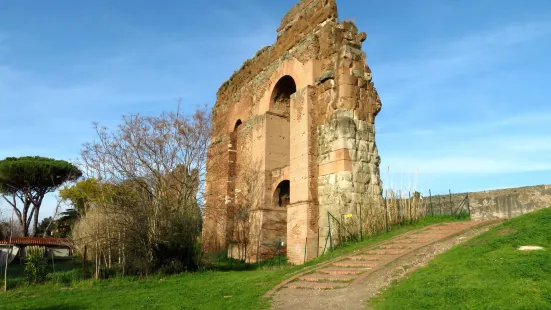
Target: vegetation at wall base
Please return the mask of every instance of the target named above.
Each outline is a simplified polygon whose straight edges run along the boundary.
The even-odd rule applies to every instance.
[[[450,309],[451,305],[456,309],[551,309],[551,207],[515,218],[493,228],[489,231],[476,237],[465,243],[457,245],[451,250],[440,255],[426,266],[414,272],[406,279],[390,287],[372,302],[375,309]],[[540,246],[546,250],[532,251],[519,251],[518,247],[527,245]]]
[[[243,262],[229,259],[222,255],[211,257],[208,265],[202,265],[201,272],[189,272],[168,276],[160,273],[147,277],[113,275],[106,280],[91,280],[94,268],[91,263],[87,265],[87,280],[81,280],[82,261],[69,261],[55,266],[56,272],[50,273],[46,284],[29,286],[25,283],[22,269],[10,267],[9,292],[0,293],[0,309],[67,309],[71,308],[86,309],[175,309],[261,309],[269,307],[269,300],[263,297],[265,293],[283,280],[304,269],[320,263],[388,239],[404,232],[441,222],[462,220],[455,217],[444,216],[425,217],[414,224],[393,227],[391,232],[365,238],[363,242],[347,244],[300,266],[287,265],[285,256],[275,258],[256,264],[247,264]]]

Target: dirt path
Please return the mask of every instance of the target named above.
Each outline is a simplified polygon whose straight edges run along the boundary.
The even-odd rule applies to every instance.
[[[273,297],[272,304],[272,309],[366,309],[368,300],[393,281],[426,264],[435,256],[449,249],[456,244],[482,233],[499,222],[494,221],[480,222],[466,222],[437,224],[425,228],[400,235],[381,243],[322,264],[313,269],[295,276],[283,282],[266,295]]]

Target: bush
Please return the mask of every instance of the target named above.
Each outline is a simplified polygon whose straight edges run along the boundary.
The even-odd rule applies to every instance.
[[[58,284],[66,286],[70,286],[74,283],[77,283],[83,280],[83,272],[82,268],[76,268],[71,270],[59,272],[52,273],[48,274],[47,279],[52,282]],[[93,271],[89,268],[85,268],[84,273],[84,279],[88,279],[92,277]]]
[[[167,275],[178,274],[183,272],[187,270],[186,269],[184,265],[181,261],[177,260],[172,260],[167,262],[161,266],[159,272],[162,274]]]
[[[115,277],[120,274],[120,273],[118,268],[113,268],[104,267],[100,268],[99,278],[102,279],[107,279]]]
[[[27,250],[27,255],[25,261],[25,269],[24,267],[25,276],[29,284],[43,283],[47,278],[49,272],[49,268],[47,264],[43,254],[44,252],[42,248],[37,248],[29,247]]]
[[[72,284],[74,282],[81,280],[82,276],[82,271],[80,270],[75,269],[70,271],[52,273],[47,276],[48,280],[58,284],[60,284],[68,286]]]

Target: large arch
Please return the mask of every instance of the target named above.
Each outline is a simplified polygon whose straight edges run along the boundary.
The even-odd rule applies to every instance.
[[[290,181],[288,180],[284,180],[279,183],[274,191],[272,201],[272,206],[275,208],[287,208],[290,202]]]
[[[291,58],[282,62],[274,73],[270,76],[268,83],[268,87],[263,94],[258,105],[258,113],[261,114],[270,111],[270,108],[273,91],[276,85],[283,77],[288,76],[292,77],[296,85],[297,90],[303,89],[309,85],[316,85],[315,79],[321,74],[321,66],[318,60],[311,60],[304,63],[301,62],[295,58]]]
[[[238,182],[239,164],[239,135],[243,125],[241,119],[238,119],[233,126],[233,130],[230,134],[229,160],[229,192],[232,203],[236,203],[236,183]]]
[[[287,219],[288,215],[287,210],[290,204],[291,189],[289,180],[282,180],[276,187],[272,195],[272,207],[274,210],[272,214],[268,216],[271,220],[266,227],[274,232],[268,234],[267,236],[271,235],[274,241],[279,242],[278,248],[282,247],[286,247],[287,241]]]
[[[240,243],[239,223],[239,218],[236,217],[239,201],[238,195],[239,181],[239,172],[240,168],[239,157],[239,142],[240,132],[243,126],[240,118],[233,125],[233,131],[230,132],[230,141],[228,149],[228,179],[227,196],[229,199],[229,203],[227,206],[227,235],[232,241],[237,241],[239,244],[230,244],[228,250],[228,255],[234,258],[241,259],[243,255],[242,251],[242,247]]]
[[[296,83],[294,79],[289,75],[285,75],[278,80],[273,89],[270,98],[270,112],[276,113],[288,119],[290,118],[290,103],[292,94],[296,93],[297,89]]]
[[[269,113],[267,113],[266,117],[265,164],[266,170],[271,171],[291,166],[290,165],[290,147],[291,97],[297,90],[295,81],[291,76],[285,75],[279,79],[273,88],[270,97]]]

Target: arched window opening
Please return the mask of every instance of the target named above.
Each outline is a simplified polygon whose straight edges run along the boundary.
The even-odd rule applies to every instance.
[[[234,128],[234,132],[237,132],[240,128],[241,124],[242,126],[242,122],[240,119],[236,121]]]
[[[286,208],[290,203],[290,181],[286,180],[280,183],[277,187],[274,193],[273,201],[275,206],[277,207]]]
[[[234,196],[235,194],[236,185],[238,170],[239,170],[238,163],[239,158],[238,151],[238,143],[239,133],[242,128],[242,122],[239,118],[235,124],[233,132],[231,132],[230,136],[229,159],[229,177],[231,197],[235,200]]]
[[[285,118],[289,118],[290,114],[290,105],[291,95],[297,92],[295,80],[290,76],[286,75],[279,80],[274,87],[271,99],[271,111],[284,116]]]

